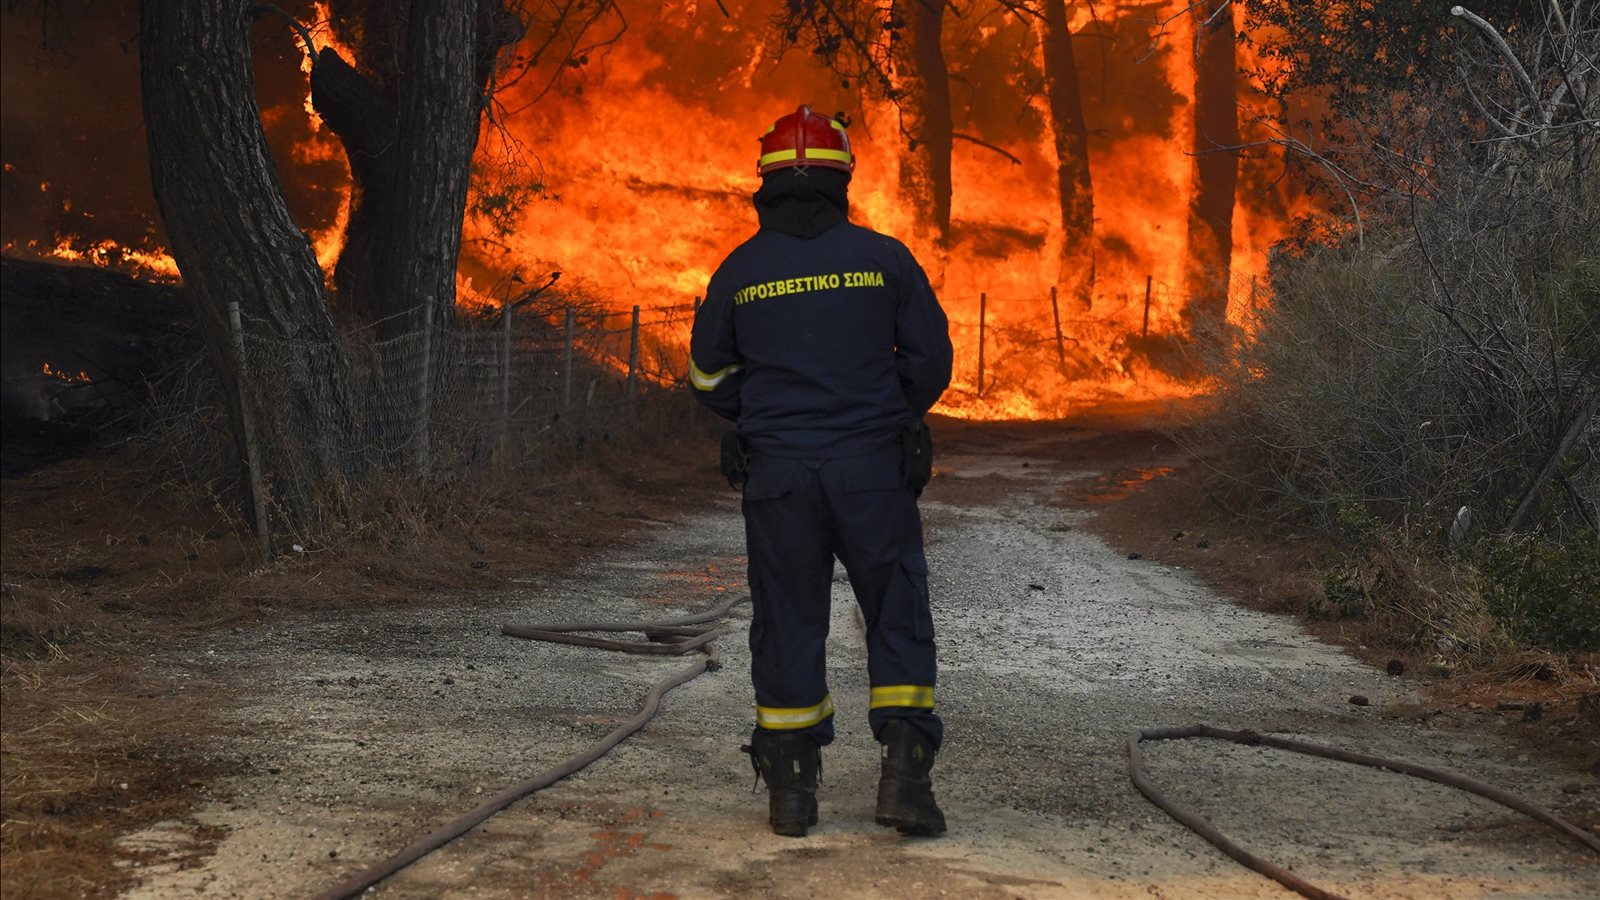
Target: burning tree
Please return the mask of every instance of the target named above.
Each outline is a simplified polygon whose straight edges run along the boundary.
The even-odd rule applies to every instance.
[[[950,105],[949,75],[942,46],[945,4],[908,0],[883,7],[876,3],[851,0],[797,0],[776,20],[787,46],[803,44],[848,84],[891,102],[898,117],[898,129],[906,143],[906,154],[900,161],[900,185],[904,201],[912,205],[917,236],[942,252],[949,244],[951,221],[951,153],[954,131]]]
[[[342,305],[355,324],[379,323],[380,335],[453,321],[462,226],[480,127],[503,51],[523,36],[523,8],[496,0],[414,0],[403,7],[364,0],[334,0],[329,10],[335,29],[349,40],[353,63],[330,46],[317,51],[309,31],[280,6],[197,0],[149,0],[143,6],[142,83],[154,190],[190,299],[239,424],[249,418],[268,423],[272,492],[298,518],[312,515],[371,464],[352,449],[370,442],[359,430],[412,424],[363,421],[351,385],[352,362],[331,313],[324,277],[308,239],[291,220],[268,148],[256,102],[250,48],[253,20],[264,15],[289,20],[311,56],[311,95],[315,108],[345,145],[355,194],[345,244],[334,279]],[[234,305],[260,336],[299,347],[278,371],[254,373],[271,387],[241,390],[237,344],[228,319]],[[574,0],[534,11],[541,22],[551,23],[546,48],[561,34],[588,28],[611,4],[606,0]]]
[[[1196,63],[1194,114],[1194,181],[1189,208],[1184,289],[1188,299],[1186,314],[1191,328],[1209,332],[1224,323],[1229,295],[1233,239],[1232,235],[1239,150],[1237,38],[1232,0],[1207,0],[1191,8],[1196,18],[1194,48]]]
[[[1091,305],[1095,274],[1094,231],[1094,198],[1088,151],[1089,133],[1083,109],[1068,9],[1068,0],[1046,0],[1041,18],[1047,91],[1057,162],[1059,203],[1063,237],[1058,282],[1066,286],[1069,294],[1085,307]]]

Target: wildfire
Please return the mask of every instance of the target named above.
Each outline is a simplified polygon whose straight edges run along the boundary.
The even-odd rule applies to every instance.
[[[957,350],[955,379],[939,411],[968,418],[1040,418],[1060,416],[1079,403],[1113,397],[1180,398],[1207,388],[1153,364],[1142,339],[1184,333],[1183,274],[1193,170],[1194,34],[1183,0],[1099,10],[1100,17],[1174,18],[1164,51],[1134,64],[1146,46],[1123,46],[1122,77],[1136,83],[1126,98],[1108,90],[1098,99],[1115,135],[1090,142],[1097,238],[1097,279],[1091,303],[1052,297],[1061,245],[1054,151],[1049,127],[1026,129],[999,124],[983,138],[997,150],[964,140],[953,145],[953,241],[941,264],[934,248],[912,245],[931,272],[943,271],[940,297],[949,314]],[[804,100],[821,109],[849,108],[856,99],[797,54],[756,65],[750,41],[732,37],[760,33],[762,11],[751,5],[726,24],[707,24],[681,9],[629,24],[647,35],[611,48],[604,67],[579,90],[548,96],[504,121],[515,137],[539,152],[561,200],[532,203],[514,234],[499,239],[481,221],[468,224],[480,261],[491,272],[557,267],[579,272],[617,309],[685,307],[701,294],[717,261],[755,229],[748,198],[758,185],[753,162],[758,129]],[[850,192],[853,219],[909,240],[913,223],[899,195],[899,162],[909,151],[892,106],[869,102],[851,131],[859,162]],[[1252,275],[1264,283],[1266,251],[1282,234],[1287,217],[1281,209],[1262,209],[1242,178],[1235,211],[1230,318],[1239,322]],[[1035,93],[1019,114],[1047,120],[1046,99]],[[995,36],[993,28],[953,37],[980,42]],[[1090,11],[1079,4],[1075,32],[1089,27]],[[1165,96],[1165,112],[1154,116],[1132,104],[1158,105]],[[511,96],[504,101],[515,110],[530,98]],[[980,130],[980,123],[957,123],[957,130]],[[1241,102],[1252,102],[1241,75]]]
[[[1181,398],[1204,392],[1173,338],[1187,334],[1185,273],[1191,198],[1196,194],[1197,23],[1187,0],[1118,0],[1069,6],[1086,125],[1094,211],[1094,285],[1087,297],[1055,295],[1064,242],[1050,100],[1038,82],[1044,61],[1038,22],[983,1],[945,14],[944,50],[951,77],[953,127],[950,240],[945,248],[918,245],[915,212],[900,196],[900,165],[912,152],[897,109],[816,66],[803,46],[775,59],[770,3],[627,3],[627,32],[573,77],[550,87],[552,71],[504,80],[478,144],[479,183],[531,183],[511,229],[469,214],[456,286],[463,308],[498,307],[512,275],[562,270],[588,300],[606,305],[622,321],[640,305],[652,354],[685,358],[688,312],[705,289],[713,267],[756,227],[748,196],[759,186],[753,160],[761,128],[803,101],[822,111],[849,110],[859,165],[851,189],[852,219],[908,241],[935,279],[956,346],[955,380],[940,410],[959,417],[1060,417],[1078,404],[1109,398]],[[324,273],[331,274],[344,247],[353,191],[342,145],[315,113],[307,85],[290,79],[269,93],[286,99],[263,111],[295,213],[318,216],[308,235]],[[1290,194],[1283,163],[1257,155],[1241,164],[1233,212],[1228,321],[1248,328],[1250,309],[1266,301],[1266,253],[1308,201]],[[180,277],[171,255],[155,245],[131,246],[93,233],[94,205],[81,194],[68,200],[57,172],[26,181],[27,197],[79,218],[54,230],[67,238],[7,243],[4,252],[120,270],[162,281]],[[1255,91],[1250,74],[1268,64],[1245,39],[1236,50],[1240,126],[1276,112]],[[352,35],[335,32],[328,0],[309,3],[312,43],[352,58]],[[510,158],[531,160],[532,172],[504,175]],[[6,161],[7,179],[25,178]]]
[[[87,372],[82,370],[75,374],[55,368],[47,362],[42,365],[42,374],[48,378],[68,384],[74,384],[89,383],[91,379]]]
[[[66,262],[111,269],[155,281],[177,281],[181,277],[176,262],[165,249],[141,249],[129,247],[109,239],[89,243],[76,236],[66,236],[50,247],[33,240],[21,243],[11,242],[0,248],[7,255]]]

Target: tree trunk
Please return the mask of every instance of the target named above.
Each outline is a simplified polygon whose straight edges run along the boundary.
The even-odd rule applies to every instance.
[[[932,244],[940,254],[948,246],[951,223],[951,156],[953,132],[948,75],[941,44],[944,3],[925,0],[900,0],[894,4],[892,15],[901,23],[895,34],[894,60],[896,80],[894,87],[902,131],[910,143],[900,167],[901,194],[914,211],[917,237]]]
[[[399,98],[391,214],[380,224],[377,279],[393,310],[415,312],[411,322],[448,324],[454,320],[456,271],[472,156],[477,141],[482,94],[475,82],[478,17],[475,5],[454,0],[413,0],[406,32],[406,65]]]
[[[348,363],[327,305],[322,276],[309,240],[290,218],[269,152],[256,103],[250,52],[250,25],[244,0],[146,0],[142,9],[141,84],[154,192],[205,344],[231,403],[247,402],[261,428],[275,437],[267,462],[276,498],[298,516],[312,516],[325,490],[346,474],[342,449],[350,445],[343,430],[354,421]],[[227,314],[230,303],[239,303],[249,336],[297,344],[280,355],[273,371],[255,371],[249,384],[239,384]],[[232,409],[237,434],[241,409]]]
[[[1233,5],[1226,0],[1208,0],[1196,10],[1198,34],[1195,93],[1194,185],[1189,210],[1185,289],[1189,302],[1185,312],[1191,331],[1211,331],[1221,326],[1225,319],[1230,279],[1232,244],[1231,231],[1237,179],[1238,151],[1219,149],[1238,146],[1236,45]]]
[[[453,320],[462,217],[486,89],[499,50],[521,37],[522,23],[498,0],[413,0],[405,15],[372,0],[337,0],[330,11],[342,37],[346,33],[357,59],[351,64],[326,47],[319,55],[311,76],[313,106],[343,143],[352,171],[353,194],[344,247],[334,273],[340,304],[357,323],[380,323],[379,336],[390,337],[416,329],[425,303],[435,324]]]
[[[351,203],[342,248],[333,273],[337,307],[351,325],[381,323],[377,337],[392,337],[407,330],[404,318],[395,315],[399,310],[391,306],[378,278],[377,237],[379,225],[393,217],[394,154],[390,151],[396,142],[397,118],[393,105],[374,83],[329,47],[319,53],[310,77],[313,106],[344,147],[351,172]]]
[[[1083,112],[1078,77],[1067,14],[1067,0],[1050,0],[1045,5],[1042,28],[1046,84],[1058,169],[1058,190],[1063,237],[1057,281],[1067,295],[1086,307],[1091,305],[1095,274],[1093,190],[1088,155],[1088,132]]]

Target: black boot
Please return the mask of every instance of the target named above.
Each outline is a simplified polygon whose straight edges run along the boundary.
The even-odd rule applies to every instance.
[[[892,718],[882,729],[882,769],[875,820],[880,825],[894,827],[903,834],[915,836],[934,836],[946,832],[945,819],[933,796],[930,773],[934,760],[935,751],[932,743],[923,731],[907,721]]]
[[[820,747],[811,735],[779,732],[757,729],[752,736],[752,744],[741,748],[750,754],[757,775],[767,782],[769,793],[769,822],[774,834],[788,836],[806,836],[808,827],[818,822],[816,790],[821,768]]]

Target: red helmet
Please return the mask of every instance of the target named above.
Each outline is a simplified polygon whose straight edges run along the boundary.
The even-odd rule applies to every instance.
[[[758,161],[758,171],[762,176],[780,168],[814,166],[826,167],[853,172],[854,159],[844,124],[836,119],[814,113],[803,104],[796,111],[777,120],[761,138],[761,154]]]

